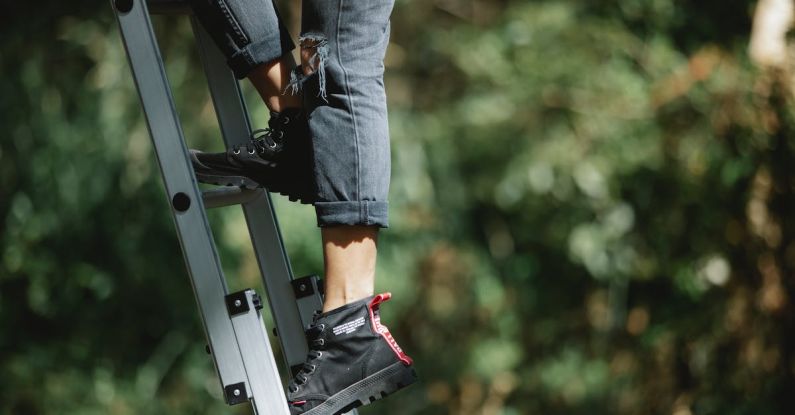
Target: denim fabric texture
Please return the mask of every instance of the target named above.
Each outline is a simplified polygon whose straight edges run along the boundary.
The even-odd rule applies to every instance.
[[[282,21],[272,0],[189,0],[189,3],[200,23],[210,35],[226,57],[228,65],[238,79],[242,79],[254,68],[261,64],[275,60],[294,49],[295,47],[290,35]]]
[[[361,225],[388,226],[388,195],[391,169],[389,132],[384,84],[384,58],[389,41],[390,17],[395,0],[303,0],[300,43],[310,57],[308,66],[296,69],[286,93],[302,93],[311,136],[317,194],[314,202],[318,226]],[[230,67],[240,79],[259,64],[277,59],[292,49],[292,42],[271,0],[191,0],[195,14],[228,59]]]

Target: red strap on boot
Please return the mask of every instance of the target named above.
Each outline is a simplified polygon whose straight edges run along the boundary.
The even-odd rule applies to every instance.
[[[379,305],[384,302],[388,301],[391,297],[391,293],[387,292],[387,293],[378,294],[372,299],[368,306],[371,320],[374,331],[380,334],[389,345],[400,361],[407,366],[411,365],[413,362],[411,358],[404,353],[392,336],[387,327],[381,324],[380,320]]]

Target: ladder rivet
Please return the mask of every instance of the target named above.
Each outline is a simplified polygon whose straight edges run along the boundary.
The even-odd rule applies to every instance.
[[[239,389],[235,389],[233,392],[234,395],[236,396],[240,396],[241,393]]]
[[[180,212],[184,212],[189,209],[191,204],[191,200],[189,196],[182,192],[178,192],[173,196],[172,201],[172,205],[176,211]]]
[[[242,302],[238,299],[239,300],[235,300],[234,304],[236,307],[240,307],[242,304]]]

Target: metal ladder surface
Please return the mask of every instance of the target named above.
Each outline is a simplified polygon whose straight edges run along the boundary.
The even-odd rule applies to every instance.
[[[183,0],[111,0],[154,147],[207,340],[208,348],[218,374],[226,403],[232,405],[249,401],[255,413],[263,415],[289,415],[285,393],[261,314],[262,301],[252,288],[229,294],[205,209],[240,204],[243,209],[287,369],[294,373],[306,359],[307,349],[304,327],[310,323],[314,312],[323,304],[317,276],[294,279],[269,194],[262,189],[221,188],[202,192],[197,185],[149,14],[192,14]],[[217,47],[196,20],[191,16],[193,31],[226,147],[247,141],[251,129],[244,101],[237,82]]]

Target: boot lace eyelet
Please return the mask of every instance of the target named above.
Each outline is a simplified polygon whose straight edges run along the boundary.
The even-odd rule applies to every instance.
[[[285,116],[283,122],[283,124],[288,124],[290,122],[290,118],[287,116]]]
[[[233,154],[237,155],[240,154],[241,150],[240,152],[240,149],[233,149]]]
[[[256,153],[256,149],[250,149],[247,151],[249,152],[247,153],[252,155]]]

